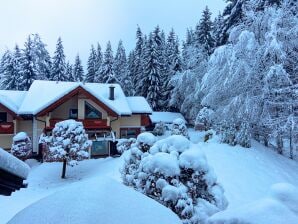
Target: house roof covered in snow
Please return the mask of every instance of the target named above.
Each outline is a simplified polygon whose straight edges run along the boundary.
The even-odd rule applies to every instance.
[[[137,96],[133,96],[135,97],[127,97],[127,101],[130,108],[133,114],[134,113],[146,113],[151,114],[152,112],[152,110],[146,99],[143,97]]]
[[[130,115],[134,113],[151,113],[152,111],[146,100],[142,97],[126,97],[120,85],[116,84],[87,83],[75,82],[60,82],[53,81],[35,80],[32,84],[28,91],[2,91],[6,94],[0,94],[0,103],[1,103],[14,112],[18,114],[29,114],[35,115],[49,107],[62,98],[72,93],[75,93],[76,90],[81,89],[85,92],[91,95],[99,102],[106,106],[113,114],[122,115]],[[115,87],[114,92],[115,100],[109,100],[109,88],[111,85]],[[13,93],[11,96],[9,92]]]
[[[17,114],[20,106],[27,93],[26,91],[20,91],[4,90],[0,90],[0,104],[1,104],[6,107],[13,112]]]
[[[154,112],[150,115],[149,115],[151,122],[154,123],[162,122],[167,123],[172,123],[175,119],[180,118],[186,121],[182,114],[181,113],[167,112]]]

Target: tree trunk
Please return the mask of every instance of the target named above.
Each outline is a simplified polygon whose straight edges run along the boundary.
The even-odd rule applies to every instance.
[[[63,163],[62,174],[61,178],[64,179],[65,178],[66,170],[67,160],[65,159],[63,159]]]

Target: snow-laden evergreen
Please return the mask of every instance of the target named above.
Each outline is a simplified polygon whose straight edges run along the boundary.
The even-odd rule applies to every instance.
[[[116,76],[113,68],[114,58],[111,44],[112,43],[108,42],[106,48],[106,50],[104,54],[104,58],[98,75],[97,76],[97,80],[96,78],[95,82],[104,83],[119,83],[119,81]]]
[[[96,52],[93,45],[91,45],[90,53],[87,64],[87,72],[85,80],[85,82],[91,83],[94,82],[96,70]]]
[[[116,77],[119,81],[119,82],[124,84],[125,80],[127,76],[127,61],[125,49],[123,45],[123,42],[120,40],[118,44],[117,50],[115,56],[113,66],[114,72]]]
[[[54,52],[52,68],[50,80],[57,81],[67,81],[66,71],[66,66],[64,50],[61,37],[59,37],[57,41],[56,48],[55,52]]]
[[[78,82],[82,82],[84,79],[84,72],[80,57],[78,56],[80,55],[77,55],[75,61],[73,68],[73,81]]]

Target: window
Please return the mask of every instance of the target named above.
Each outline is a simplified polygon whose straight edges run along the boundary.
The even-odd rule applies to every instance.
[[[88,119],[102,119],[102,113],[99,111],[97,109],[87,102],[85,102],[85,118]]]
[[[0,112],[0,122],[7,122],[7,113],[5,112]]]
[[[140,132],[139,128],[121,128],[120,133],[120,138],[128,138],[126,139],[132,138],[136,138],[137,136]]]
[[[69,114],[69,118],[72,119],[77,119],[78,117],[78,109],[70,109]]]

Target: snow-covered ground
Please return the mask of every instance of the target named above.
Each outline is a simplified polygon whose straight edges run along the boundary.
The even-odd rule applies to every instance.
[[[190,140],[195,143],[205,152],[209,165],[214,169],[219,181],[225,189],[225,194],[229,202],[228,210],[215,214],[210,220],[211,223],[267,223],[274,224],[283,219],[287,219],[288,223],[298,223],[298,209],[296,203],[298,199],[294,197],[298,186],[298,163],[279,155],[274,152],[253,141],[252,148],[246,149],[238,146],[234,147],[218,143],[215,138],[207,143],[202,142],[203,138],[203,134],[190,130]],[[67,167],[67,179],[64,180],[60,178],[62,164],[58,163],[48,163],[40,164],[34,161],[28,161],[31,169],[28,179],[29,185],[27,189],[22,189],[9,197],[0,196],[0,224],[8,222],[15,214],[38,200],[78,183],[90,180],[96,178],[103,178],[106,176],[115,180],[121,182],[119,170],[123,162],[123,158],[111,158],[83,161],[73,168]]]

